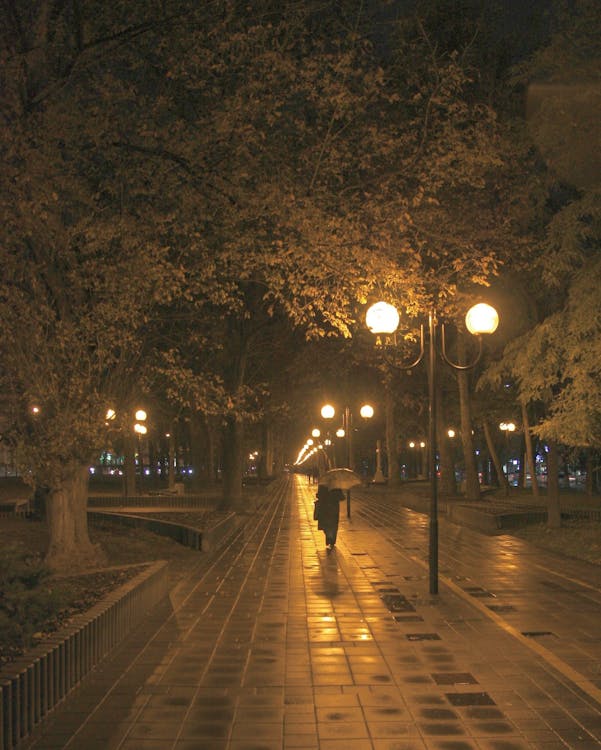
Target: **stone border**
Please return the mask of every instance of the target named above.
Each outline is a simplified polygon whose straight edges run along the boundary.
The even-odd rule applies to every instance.
[[[238,527],[240,520],[236,513],[231,513],[212,527],[203,530],[174,522],[144,516],[141,512],[139,515],[108,511],[88,511],[88,518],[90,522],[107,521],[135,528],[143,527],[157,534],[171,538],[183,545],[199,551],[212,551],[221,545]]]
[[[505,533],[510,529],[523,528],[532,523],[543,523],[547,521],[547,509],[545,505],[536,505],[520,506],[516,504],[496,505],[494,503],[476,502],[471,503],[461,499],[438,498],[438,510],[441,515],[446,515],[447,519],[455,524],[462,525],[488,535],[497,535]],[[594,521],[601,521],[601,509],[561,509],[561,519],[584,519]],[[429,514],[429,497],[414,496],[401,499],[402,505],[423,514]]]
[[[188,495],[184,496],[173,494],[155,494],[128,497],[112,495],[92,495],[88,497],[88,509],[130,507],[145,507],[195,508],[214,508],[218,503],[220,498],[217,494],[209,495]]]
[[[86,612],[76,616],[68,627],[57,632],[0,671],[0,750],[10,750],[18,746],[52,711],[113,648],[124,639],[169,592],[167,562],[158,560],[137,576],[114,591]]]
[[[523,527],[530,523],[544,522],[547,518],[547,510],[536,510],[532,509],[513,512],[506,511],[492,512],[462,504],[449,504],[447,510],[447,516],[450,521],[457,524],[464,525],[487,535],[494,535],[501,534],[508,530]]]

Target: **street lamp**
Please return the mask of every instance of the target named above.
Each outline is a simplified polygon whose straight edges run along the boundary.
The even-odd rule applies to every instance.
[[[147,420],[147,412],[143,409],[138,409],[134,414],[136,421],[133,428],[137,436],[137,441],[140,475],[140,482],[142,482],[144,477],[144,462],[143,447],[141,437],[147,434],[148,430],[147,425],[143,423]]]
[[[516,430],[516,424],[512,422],[501,422],[499,425],[499,429],[506,435],[506,471],[505,494],[507,497],[509,494],[509,474],[510,452],[510,434]]]
[[[342,428],[337,430],[336,435],[339,437],[346,437],[346,467],[353,470],[352,441],[352,414],[349,406],[345,406],[342,415],[343,421]],[[326,420],[330,420],[334,418],[336,414],[336,409],[330,404],[325,404],[320,411],[322,417]],[[359,410],[359,414],[364,420],[368,420],[372,418],[374,414],[374,408],[369,404],[363,404]],[[347,517],[351,518],[350,493],[350,489],[347,492]]]
[[[436,419],[436,385],[437,345],[436,338],[439,325],[434,308],[429,310],[428,318],[429,406],[428,418],[429,426],[430,501],[429,518],[429,572],[430,594],[438,594],[438,509]],[[481,334],[489,334],[494,332],[498,325],[498,314],[491,306],[484,304],[477,304],[468,311],[465,319],[467,330],[478,338],[479,348],[475,361],[468,365],[452,362],[446,353],[444,324],[440,324],[441,342],[440,353],[444,361],[455,370],[468,370],[475,366],[480,359],[482,348]],[[383,346],[396,344],[395,333],[399,324],[399,314],[397,309],[389,303],[381,301],[369,307],[366,314],[366,323],[369,330],[376,335],[376,343]],[[420,350],[417,359],[402,369],[411,369],[421,362],[425,354],[424,326],[420,325]]]
[[[423,479],[425,464],[424,455],[426,444],[423,440],[419,442],[419,446],[415,441],[411,440],[408,445],[411,450],[411,456],[408,470],[410,479],[413,473],[418,480]],[[419,451],[416,458],[413,454],[413,450],[419,448]]]
[[[342,415],[342,427],[335,432],[338,437],[346,437],[346,466],[353,470],[352,441],[352,415],[349,406],[345,406]],[[330,420],[334,418],[336,414],[336,409],[330,404],[326,404],[321,409],[321,416],[326,420]],[[372,406],[368,404],[363,404],[359,410],[359,414],[363,419],[368,420],[372,418],[374,414],[374,410]]]

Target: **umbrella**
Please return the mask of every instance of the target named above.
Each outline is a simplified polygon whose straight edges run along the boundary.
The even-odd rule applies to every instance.
[[[362,478],[352,470],[347,468],[340,468],[327,471],[319,480],[321,484],[325,484],[330,489],[336,489],[346,490],[358,485],[362,484]]]

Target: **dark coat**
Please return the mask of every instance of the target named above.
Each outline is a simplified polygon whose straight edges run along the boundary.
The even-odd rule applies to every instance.
[[[324,531],[327,537],[331,536],[335,538],[338,528],[340,503],[345,496],[341,489],[329,489],[324,485],[319,485],[317,495],[317,511],[318,529]]]

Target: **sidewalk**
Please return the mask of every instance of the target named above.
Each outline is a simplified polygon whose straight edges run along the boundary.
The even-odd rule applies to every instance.
[[[556,651],[553,664],[519,630],[475,596],[477,589],[486,594],[498,578],[506,595],[513,581],[506,576],[519,557],[502,537],[487,538],[449,524],[442,551],[440,596],[430,597],[424,562],[424,517],[405,509],[399,510],[402,528],[375,516],[367,498],[354,504],[352,521],[342,516],[337,549],[329,555],[312,515],[315,488],[298,476],[282,480],[281,492],[246,524],[245,530],[208,571],[192,576],[171,595],[171,600],[111,657],[58,711],[27,747],[37,750],[259,750],[301,749],[306,750],[548,750],[601,748],[601,707],[593,692],[600,687],[601,656],[588,679]],[[519,572],[519,612],[529,619],[534,628],[548,616],[546,630],[570,633],[570,614],[581,600],[579,570],[570,567],[571,586],[550,588],[553,612],[540,611],[540,598],[528,614],[528,577]],[[592,580],[587,585],[590,659],[601,652],[601,588]],[[470,534],[470,579],[458,570],[462,538]],[[531,564],[548,570],[549,559],[522,544]],[[506,566],[491,577],[490,561],[494,548]],[[474,584],[480,572],[487,573],[481,587]]]

